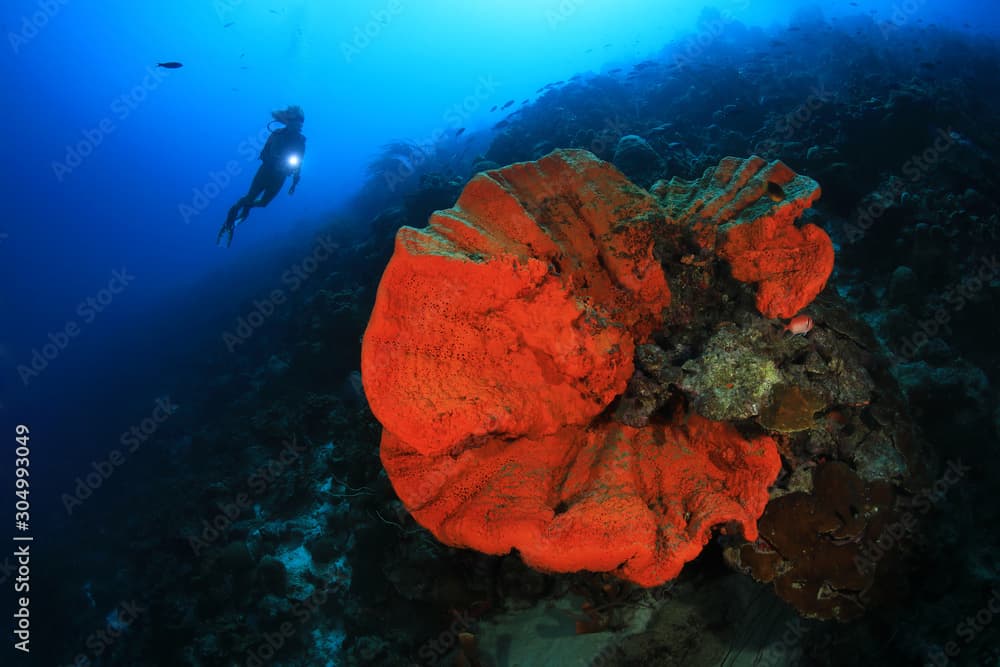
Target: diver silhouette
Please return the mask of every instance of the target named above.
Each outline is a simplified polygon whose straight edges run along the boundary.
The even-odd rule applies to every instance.
[[[300,180],[301,164],[304,155],[306,139],[300,132],[304,123],[304,114],[300,106],[293,105],[285,109],[272,112],[272,123],[277,122],[285,126],[272,131],[259,155],[262,163],[255,175],[247,193],[232,206],[228,213],[227,218],[217,236],[217,244],[221,241],[223,234],[227,234],[227,248],[231,243],[236,225],[243,222],[248,216],[252,208],[267,206],[281,190],[288,175],[292,175],[293,181],[288,194],[293,195]]]

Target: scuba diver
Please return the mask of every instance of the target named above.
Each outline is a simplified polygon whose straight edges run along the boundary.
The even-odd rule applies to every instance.
[[[217,244],[221,241],[223,234],[227,234],[227,248],[231,244],[236,224],[244,222],[253,207],[265,207],[279,194],[289,173],[294,177],[288,194],[293,195],[300,178],[301,161],[304,155],[306,138],[300,133],[304,122],[304,114],[300,106],[294,105],[286,109],[271,112],[273,119],[268,125],[269,130],[272,123],[276,122],[285,126],[272,131],[259,155],[262,164],[256,173],[247,193],[232,206],[217,238]]]

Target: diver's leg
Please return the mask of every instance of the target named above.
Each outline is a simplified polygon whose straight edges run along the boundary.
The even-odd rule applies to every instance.
[[[256,173],[247,194],[237,203],[237,207],[242,209],[236,219],[237,221],[241,222],[247,218],[252,208],[258,205],[257,199],[262,193],[266,193],[270,187],[271,175],[262,165]]]
[[[284,183],[284,178],[269,183],[259,200],[254,202],[253,206],[258,207],[265,207],[280,193]]]

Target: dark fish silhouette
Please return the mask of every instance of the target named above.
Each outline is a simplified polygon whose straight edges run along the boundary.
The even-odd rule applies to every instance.
[[[507,109],[515,103],[515,100],[512,99],[505,103],[501,108],[501,110]]]
[[[456,131],[455,136],[456,137],[460,136],[464,132],[466,128],[465,127],[461,127],[463,128],[460,128]]]
[[[228,22],[223,25],[224,28],[227,28],[235,24],[235,22]]]
[[[494,112],[497,110],[498,106],[496,105],[494,105],[490,110],[490,112]]]
[[[157,63],[157,67],[165,68],[170,69],[177,69],[183,67],[182,63],[174,61],[168,61],[170,62]]]

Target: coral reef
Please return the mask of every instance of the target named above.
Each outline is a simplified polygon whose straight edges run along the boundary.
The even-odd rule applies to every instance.
[[[654,200],[607,164],[582,151],[558,151],[534,163],[524,163],[474,177],[452,210],[436,213],[426,231],[401,230],[396,253],[384,275],[364,343],[362,369],[372,410],[385,427],[380,454],[395,488],[413,516],[446,543],[500,555],[516,547],[527,563],[546,571],[608,570],[649,586],[670,579],[701,550],[715,524],[735,522],[749,538],[780,464],[773,442],[765,436],[747,439],[729,425],[680,414],[638,430],[618,423],[594,420],[627,387],[635,346],[657,326],[670,294],[661,268],[653,256],[653,225],[667,226]]]

